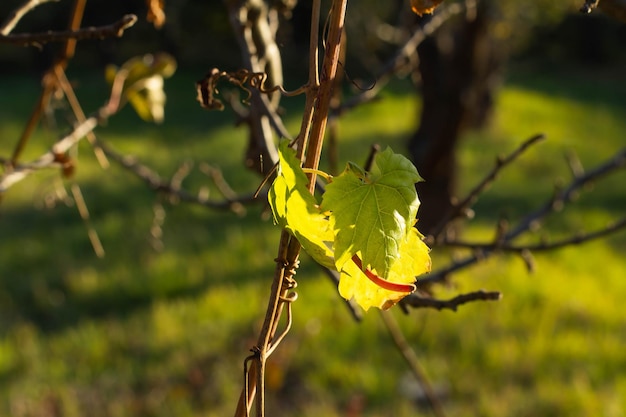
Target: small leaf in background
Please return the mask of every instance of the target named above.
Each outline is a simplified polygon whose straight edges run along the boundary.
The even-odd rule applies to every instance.
[[[176,62],[173,57],[165,53],[153,54],[149,54],[139,57],[135,57],[128,60],[118,69],[113,66],[107,66],[105,73],[106,80],[111,84],[119,77],[123,77],[124,81],[122,94],[128,101],[143,120],[160,123],[164,120],[164,108],[166,97],[163,87],[165,78],[169,78],[176,71]]]
[[[371,173],[366,173],[354,164],[349,164],[341,175],[335,177],[327,187],[322,200],[322,210],[332,212],[334,221],[336,266],[339,271],[358,251],[362,254],[362,261],[365,268],[376,270],[378,275],[386,277],[393,264],[399,257],[399,243],[404,240],[413,224],[419,205],[419,201],[414,184],[421,179],[416,169],[409,160],[388,148],[377,156]]]
[[[411,10],[421,17],[424,14],[432,14],[434,10],[443,0],[411,0]]]

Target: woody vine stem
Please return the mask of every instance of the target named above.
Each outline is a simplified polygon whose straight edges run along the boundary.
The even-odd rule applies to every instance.
[[[314,0],[312,8],[309,62],[309,78],[306,87],[306,102],[300,132],[296,140],[297,154],[303,163],[303,167],[309,169],[309,191],[314,192],[316,176],[314,170],[318,169],[333,89],[333,84],[337,70],[347,4],[347,0],[334,0],[331,6],[321,72],[319,70],[319,30],[321,0]],[[257,391],[256,406],[256,416],[261,417],[265,415],[264,381],[266,360],[289,330],[291,322],[291,303],[295,300],[296,294],[290,291],[297,285],[293,277],[297,269],[300,245],[287,231],[282,230],[273,280],[264,322],[257,343],[252,349],[252,354],[244,362],[244,385],[234,417],[248,416]],[[285,329],[277,336],[278,325],[284,310],[287,310]]]

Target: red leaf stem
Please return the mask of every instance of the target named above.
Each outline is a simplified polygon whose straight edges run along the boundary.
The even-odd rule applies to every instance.
[[[362,262],[358,255],[354,254],[352,257],[352,261],[356,264],[359,269],[362,270],[367,277],[369,279],[374,283],[384,289],[397,292],[410,293],[416,289],[415,285],[411,284],[407,284],[395,283],[387,280],[378,276],[368,269],[363,269]]]

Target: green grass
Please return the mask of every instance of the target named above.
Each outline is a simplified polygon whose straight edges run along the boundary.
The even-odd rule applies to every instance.
[[[108,256],[99,260],[92,252],[84,226],[74,207],[60,203],[53,209],[44,208],[44,197],[54,190],[56,172],[40,173],[13,187],[0,207],[0,415],[17,416],[61,415],[68,416],[231,416],[241,386],[242,362],[260,330],[279,232],[272,224],[263,206],[250,208],[246,217],[164,202],[163,251],[157,252],[149,245],[154,203],[161,200],[117,166],[103,172],[83,143],[76,180],[80,185]],[[438,290],[441,297],[480,288],[503,291],[502,302],[466,305],[457,312],[416,311],[407,316],[396,315],[434,385],[448,391],[444,405],[450,416],[623,416],[626,412],[626,328],[622,305],[626,295],[625,233],[602,241],[536,256],[537,272],[529,275],[520,259],[503,255],[456,275],[452,288]],[[591,89],[583,77],[522,74],[510,79],[499,97],[493,128],[485,133],[471,133],[460,149],[463,189],[469,189],[493,163],[496,155],[510,152],[526,137],[542,131],[549,140],[526,153],[476,204],[477,218],[466,231],[468,237],[487,238],[492,235],[493,221],[504,213],[512,222],[550,197],[556,178],[569,179],[563,153],[574,149],[588,168],[621,149],[626,131],[626,82],[599,82]],[[329,282],[305,256],[297,276],[299,284],[292,331],[268,364],[268,415],[341,416],[362,401],[364,416],[399,416],[430,415],[401,394],[401,385],[412,379],[374,310],[360,324],[354,323]],[[206,113],[194,103],[193,76],[181,73],[168,82],[169,102],[164,126],[145,126],[127,109],[97,132],[117,149],[135,154],[168,176],[186,159],[222,166],[225,176],[238,191],[254,190],[259,178],[240,169],[246,134],[243,128],[232,128],[230,113]],[[405,139],[416,126],[416,99],[399,89],[386,94],[382,100],[345,115],[340,124],[342,160],[363,161],[374,141],[402,151]],[[549,219],[545,229],[555,236],[601,226],[625,213],[626,199],[625,174],[621,173],[585,193],[574,205]],[[0,81],[5,98],[0,107],[0,146],[7,154],[37,96],[36,80],[17,78]],[[97,76],[82,76],[79,91],[87,111],[104,102],[105,88]],[[24,158],[34,157],[43,152],[56,135],[39,130]],[[288,104],[286,122],[292,132],[298,128],[298,101]],[[184,183],[194,190],[208,181],[196,170]],[[434,253],[435,268],[446,263],[451,253]]]

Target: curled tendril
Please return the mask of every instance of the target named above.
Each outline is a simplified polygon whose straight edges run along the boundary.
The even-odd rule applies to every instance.
[[[234,72],[221,71],[214,67],[204,78],[196,83],[197,92],[198,94],[197,98],[203,108],[210,110],[223,110],[224,106],[223,102],[215,96],[220,93],[216,85],[223,79],[245,91],[247,95],[242,101],[248,105],[252,96],[251,89],[255,89],[264,94],[270,94],[279,91],[283,94],[290,95],[279,85],[270,88],[266,88],[265,83],[268,77],[267,73],[263,72],[252,72],[246,69],[241,69]]]

